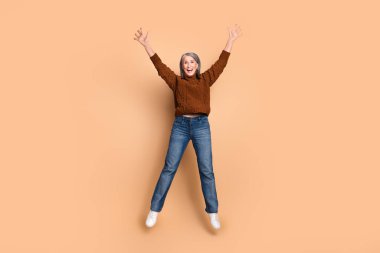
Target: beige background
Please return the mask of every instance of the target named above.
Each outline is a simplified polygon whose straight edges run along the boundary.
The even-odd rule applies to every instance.
[[[379,157],[380,146],[379,95],[379,23],[379,1],[174,1],[167,1],[48,1],[1,1],[0,8],[1,45],[0,50],[1,165],[0,186],[0,252],[247,252],[315,253],[320,252],[380,252]],[[209,118],[212,134],[213,158],[222,227],[216,234],[211,228],[205,212],[195,153],[190,141],[179,167],[156,226],[150,231],[144,225],[154,187],[164,163],[174,111],[173,97],[170,90],[158,75],[145,50],[132,38],[139,26],[149,33],[152,47],[177,74],[180,55],[186,51],[199,53],[204,71],[217,59],[228,38],[227,27],[235,23],[241,26],[244,35],[234,44],[227,67],[211,90],[211,112]]]

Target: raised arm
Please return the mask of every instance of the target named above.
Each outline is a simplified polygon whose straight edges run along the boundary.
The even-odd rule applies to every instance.
[[[229,27],[229,37],[224,50],[228,52],[232,52],[231,51],[233,44],[238,37],[242,35],[240,27],[239,27],[236,23],[234,27]]]
[[[219,57],[219,58],[211,67],[201,74],[201,78],[204,78],[210,87],[213,85],[213,84],[218,78],[223,71],[227,63],[230,54],[231,53],[224,50],[223,49]]]
[[[226,45],[224,49],[221,53],[218,60],[207,70],[203,73],[202,72],[202,77],[206,80],[210,87],[213,85],[213,84],[218,78],[223,71],[227,64],[231,51],[233,44],[237,38],[241,35],[240,31],[240,27],[238,27],[235,23],[235,27],[229,28],[229,37],[227,41]]]
[[[142,30],[141,26],[139,30],[138,29],[136,34],[135,32],[135,36],[134,40],[137,40],[145,49],[149,56],[150,57],[154,55],[155,53],[151,47],[149,43],[148,37],[148,32],[144,35],[142,31]]]
[[[141,28],[135,34],[136,37],[134,39],[138,41],[141,45],[143,45],[150,58],[156,69],[160,77],[166,82],[170,89],[174,91],[175,90],[176,80],[176,74],[167,66],[162,62],[159,56],[155,53],[151,47],[147,37],[148,33],[148,32],[144,35]]]

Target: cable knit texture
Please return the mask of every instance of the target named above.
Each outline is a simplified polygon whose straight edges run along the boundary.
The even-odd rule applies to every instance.
[[[194,113],[201,113],[209,115],[211,110],[210,105],[210,88],[218,78],[223,71],[227,63],[230,53],[224,50],[222,50],[218,60],[207,70],[201,74],[200,79],[197,79],[196,74],[190,77],[185,75],[184,79],[179,75],[175,74],[170,68],[163,63],[157,53],[150,57],[151,60],[157,70],[158,74],[166,83],[173,92],[175,107],[175,116]]]

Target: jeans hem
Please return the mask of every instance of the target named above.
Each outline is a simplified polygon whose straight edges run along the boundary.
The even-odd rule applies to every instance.
[[[161,209],[159,208],[153,208],[151,207],[150,209],[151,211],[160,212],[162,211],[162,207]]]
[[[205,209],[206,213],[210,214],[211,213],[218,213],[218,210],[214,211],[212,211]]]

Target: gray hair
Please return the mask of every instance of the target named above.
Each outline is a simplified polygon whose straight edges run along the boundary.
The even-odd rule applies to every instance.
[[[193,52],[186,52],[188,53],[184,53],[181,57],[179,65],[180,65],[180,73],[182,78],[186,77],[185,76],[185,73],[183,69],[183,64],[182,64],[184,56],[191,56],[197,62],[198,66],[198,67],[196,71],[196,76],[199,80],[200,78],[200,74],[201,64],[199,56],[195,53]]]

